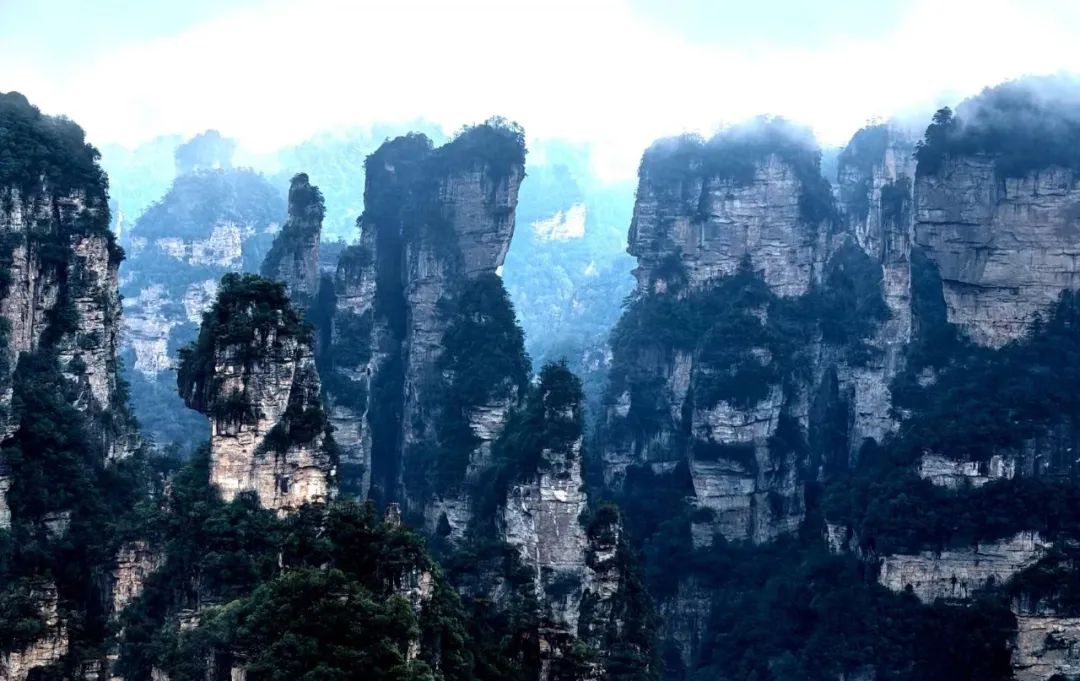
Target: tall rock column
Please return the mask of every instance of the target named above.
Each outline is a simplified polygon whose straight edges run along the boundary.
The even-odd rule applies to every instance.
[[[320,281],[319,258],[319,245],[323,218],[325,214],[324,200],[318,187],[311,185],[307,174],[299,173],[292,178],[288,195],[288,219],[275,237],[274,242],[262,265],[261,276],[284,282],[293,307],[303,312],[313,303]]]
[[[848,405],[850,458],[854,459],[863,443],[870,438],[879,443],[897,427],[892,412],[891,381],[904,369],[904,356],[912,337],[912,272],[911,259],[913,216],[912,196],[915,174],[914,144],[910,137],[894,126],[883,124],[865,128],[856,133],[839,157],[838,186],[848,236],[868,257],[874,268],[880,268],[882,296],[889,313],[866,343],[874,352],[856,367],[846,363],[835,368],[842,398]]]
[[[462,383],[469,372],[443,355],[454,320],[468,321],[460,305],[474,305],[472,320],[482,326],[490,319],[505,320],[509,302],[495,273],[504,260],[513,231],[518,189],[524,176],[524,140],[520,129],[497,119],[468,129],[448,144],[435,150],[424,135],[410,135],[386,142],[366,160],[365,214],[361,217],[361,244],[345,253],[339,265],[335,288],[336,298],[327,391],[336,428],[340,431],[353,466],[369,466],[370,493],[378,499],[402,501],[407,514],[425,514],[431,529],[445,521],[459,537],[469,517],[468,501],[462,490],[462,476],[477,468],[489,451],[526,379],[516,370],[493,376],[476,390]]]
[[[104,644],[107,588],[100,576],[112,567],[82,546],[87,528],[99,529],[117,520],[109,500],[132,494],[135,483],[115,469],[140,446],[118,372],[116,353],[120,327],[120,299],[117,288],[118,268],[123,255],[109,228],[108,181],[97,162],[99,153],[86,143],[82,128],[67,119],[44,116],[19,93],[0,93],[0,216],[0,509],[0,527],[27,539],[0,567],[0,599],[22,610],[19,636],[0,641],[0,677],[18,679],[33,677],[38,667],[74,668],[89,661],[75,656]]]
[[[622,536],[621,518],[614,506],[590,507],[583,478],[583,398],[580,380],[563,364],[546,364],[522,408],[512,418],[496,446],[503,461],[515,461],[505,475],[510,479],[498,524],[502,540],[515,549],[519,562],[532,576],[532,585],[539,607],[540,680],[545,681],[566,678],[604,678],[608,659],[629,651],[640,657],[642,670],[647,669],[652,630],[651,605],[640,584],[635,580]],[[575,659],[575,647],[588,649],[587,662]]]
[[[244,492],[255,492],[263,506],[281,511],[292,510],[307,502],[327,501],[334,493],[335,462],[320,399],[321,388],[314,358],[311,331],[289,303],[283,285],[252,275],[227,275],[222,280],[216,303],[205,315],[198,341],[182,350],[177,384],[186,404],[211,418],[211,479],[227,501]]]

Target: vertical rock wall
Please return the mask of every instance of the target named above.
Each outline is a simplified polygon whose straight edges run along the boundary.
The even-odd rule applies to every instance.
[[[183,350],[178,382],[185,403],[211,418],[211,479],[227,501],[244,492],[254,492],[263,506],[284,512],[308,502],[326,501],[332,496],[335,465],[327,439],[326,420],[321,404],[321,388],[315,363],[310,329],[292,309],[282,285],[251,275],[224,277],[217,302],[205,316],[198,342]]]
[[[996,348],[1023,336],[1037,314],[1045,316],[1063,290],[1075,290],[1080,284],[1080,186],[1073,171],[1050,166],[1019,177],[1001,177],[992,156],[973,155],[949,158],[937,172],[920,175],[916,187],[915,241],[936,265],[941,275],[949,321],[957,325],[973,342]]]
[[[327,383],[330,416],[341,436],[343,461],[358,472],[360,492],[385,500],[400,500],[408,513],[424,513],[434,525],[442,517],[456,516],[454,524],[460,534],[468,516],[468,500],[455,493],[429,495],[429,490],[405,480],[405,462],[422,458],[417,452],[437,440],[434,428],[441,408],[436,395],[449,380],[437,371],[450,310],[466,282],[495,273],[504,260],[513,231],[518,188],[524,176],[524,143],[513,130],[484,124],[466,131],[448,145],[435,150],[423,135],[411,135],[387,142],[366,161],[365,211],[360,221],[361,243],[342,254],[335,282],[336,299]],[[505,396],[499,396],[489,405],[477,405],[472,432],[479,438],[478,457],[497,435],[506,417]],[[412,471],[416,478],[426,477],[415,464]]]
[[[314,300],[320,282],[319,251],[322,223],[325,212],[323,197],[317,186],[311,185],[307,174],[299,173],[292,178],[288,195],[288,218],[276,236],[273,244],[262,265],[262,276],[283,282],[286,286],[292,305],[299,310],[307,310]]]

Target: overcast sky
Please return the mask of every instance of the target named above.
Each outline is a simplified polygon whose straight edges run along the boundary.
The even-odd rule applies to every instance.
[[[333,128],[425,118],[451,130],[497,113],[522,123],[530,137],[562,137],[595,145],[600,171],[611,178],[633,175],[642,150],[654,137],[689,130],[705,131],[761,113],[783,115],[811,126],[823,144],[841,144],[867,120],[951,103],[988,85],[1028,73],[1080,72],[1080,0],[621,0],[267,0],[0,0],[0,91],[19,90],[48,113],[65,113],[86,128],[92,142],[133,145],[164,133],[191,134],[213,126],[255,151],[267,151]]]

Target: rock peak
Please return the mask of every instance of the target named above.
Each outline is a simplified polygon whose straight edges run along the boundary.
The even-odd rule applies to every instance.
[[[288,195],[288,218],[275,238],[274,242],[261,267],[262,276],[284,282],[294,307],[305,311],[314,300],[319,282],[319,247],[325,208],[323,196],[318,187],[311,184],[307,173],[298,173],[291,180]]]
[[[289,303],[282,284],[253,275],[230,275],[223,277],[216,302],[204,317],[198,340],[182,350],[177,382],[185,404],[211,418],[211,479],[227,501],[244,492],[255,492],[263,506],[281,511],[292,510],[307,502],[327,501],[334,493],[335,470],[326,419],[320,400],[321,387],[314,360],[311,330]]]

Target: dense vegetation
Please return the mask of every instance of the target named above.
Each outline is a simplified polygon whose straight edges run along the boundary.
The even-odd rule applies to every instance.
[[[312,328],[290,304],[284,284],[251,274],[227,274],[222,278],[215,303],[204,314],[198,340],[180,350],[180,361],[177,373],[177,387],[186,404],[220,421],[251,422],[257,417],[248,395],[237,392],[223,399],[220,395],[220,377],[216,375],[216,365],[222,353],[229,352],[232,359],[247,367],[257,360],[265,360],[270,343],[276,346],[289,339],[295,339],[302,343],[311,343]]]
[[[882,297],[881,272],[858,247],[849,243],[838,250],[826,268],[825,284],[798,298],[781,298],[772,293],[746,259],[734,275],[720,279],[709,286],[684,293],[674,290],[632,298],[610,337],[613,356],[607,399],[610,404],[625,394],[630,396],[629,412],[604,435],[617,441],[628,438],[639,444],[662,429],[681,434],[686,426],[672,425],[669,399],[650,367],[656,355],[668,356],[676,352],[693,353],[696,358],[687,408],[710,408],[723,401],[746,410],[766,398],[773,388],[805,380],[811,363],[809,339],[820,338],[843,351],[842,356],[853,366],[865,365],[875,351],[865,342],[889,313]],[[674,270],[665,278],[676,282],[681,278]],[[672,267],[681,267],[675,258]]]
[[[437,447],[420,451],[419,457],[406,462],[407,484],[414,490],[430,488],[441,493],[457,488],[463,481],[471,453],[479,444],[469,420],[476,409],[494,404],[510,408],[516,404],[529,380],[530,364],[524,350],[524,335],[516,321],[514,311],[500,278],[493,274],[486,274],[467,281],[453,298],[443,301],[446,325],[431,393],[430,413],[434,414]]]
[[[955,115],[948,107],[937,112],[917,150],[918,175],[935,175],[949,157],[988,155],[994,159],[996,172],[1001,177],[1023,177],[1030,173],[1053,166],[1080,172],[1080,117],[1076,113],[1078,102],[1075,79],[1062,77],[1026,78],[986,89],[977,96],[961,103]]]
[[[526,154],[525,135],[520,125],[501,117],[493,117],[480,124],[465,127],[447,143],[436,150],[432,157],[433,169],[443,172],[458,172],[475,170],[481,163],[485,166],[490,177],[497,182],[505,178],[516,168],[523,169]]]
[[[11,638],[0,638],[2,650],[10,650],[42,633],[38,612],[40,601],[30,595],[53,583],[58,591],[60,615],[68,622],[74,655],[96,652],[106,639],[106,613],[101,606],[97,572],[112,559],[118,544],[118,531],[129,522],[129,515],[145,479],[144,458],[140,453],[118,464],[109,464],[89,416],[76,408],[77,388],[61,374],[56,354],[49,348],[32,355],[23,354],[15,371],[12,408],[15,433],[0,447],[0,463],[6,468],[11,484],[6,496],[12,519],[10,531],[0,531],[0,597],[7,605],[0,613],[0,631],[10,632]]]
[[[147,209],[134,225],[130,236],[154,240],[162,238],[173,238],[185,240],[208,239],[216,227],[230,224],[253,229],[255,234],[264,234],[271,225],[279,224],[286,214],[286,205],[279,192],[260,175],[249,169],[216,169],[192,172],[177,177],[166,195]]]
[[[1007,537],[1021,530],[1041,530],[1049,536],[1076,537],[1080,518],[1074,511],[1076,463],[1070,448],[1080,420],[1080,401],[1067,387],[1080,368],[1080,303],[1074,293],[1065,292],[1048,320],[1035,323],[1027,338],[995,350],[959,343],[937,345],[945,356],[931,357],[937,362],[936,381],[923,387],[916,378],[923,367],[917,364],[899,377],[894,388],[895,402],[910,413],[898,435],[880,447],[869,447],[860,458],[859,470],[829,487],[825,508],[830,519],[853,526],[865,547],[880,553],[907,552]],[[913,467],[924,453],[934,453],[961,461],[985,462],[993,455],[1008,455],[1024,462],[1024,442],[1039,439],[1045,442],[1038,460],[1020,464],[1032,478],[996,481],[975,489],[950,490],[937,487],[915,475]]]
[[[368,155],[376,151],[383,142],[413,131],[424,135],[438,144],[446,140],[438,127],[421,120],[399,124],[375,124],[369,129],[353,129],[319,134],[295,146],[279,150],[270,161],[274,165],[256,166],[267,173],[275,187],[285,188],[296,169],[304,169],[317,183],[325,196],[326,214],[324,225],[324,238],[352,242],[356,237],[356,218],[366,209],[362,189],[365,184],[365,161]]]
[[[894,594],[876,583],[872,568],[851,556],[831,556],[822,548],[791,540],[760,547],[720,544],[689,557],[700,584],[710,591],[713,608],[698,667],[686,671],[675,656],[667,657],[671,676],[691,679],[720,678],[802,679],[823,680],[869,672],[870,678],[904,680],[1009,679],[1012,675],[1008,642],[1015,621],[1003,603],[985,602],[966,609],[942,604],[922,605],[910,594]]]
[[[95,148],[86,144],[84,131],[75,123],[65,118],[45,116],[19,92],[0,93],[0,187],[18,189],[24,197],[40,195],[44,187],[59,194],[66,194],[77,190],[85,192],[88,203],[103,202],[107,198],[108,180],[96,161],[101,157]]]
[[[172,679],[205,679],[207,665],[227,674],[230,666],[243,666],[259,679],[301,679],[352,678],[429,679],[437,668],[442,679],[487,679],[479,670],[492,663],[477,655],[456,595],[448,589],[417,536],[395,522],[379,522],[372,507],[344,501],[327,506],[308,506],[283,520],[260,508],[252,497],[244,495],[226,505],[208,481],[208,451],[203,449],[172,476],[167,509],[152,499],[142,506],[139,531],[164,551],[164,566],[152,576],[138,600],[124,612],[120,670],[128,678],[147,678],[154,667],[167,671]],[[421,602],[409,595],[424,571],[433,572],[433,591]],[[176,616],[199,606],[198,628],[181,631]],[[419,656],[413,660],[408,653],[413,642],[419,645]]]
[[[15,190],[23,202],[44,202],[35,209],[47,215],[26,232],[7,233],[0,245],[0,260],[10,266],[13,248],[24,245],[35,255],[40,277],[54,283],[40,316],[26,322],[39,335],[34,348],[14,358],[8,346],[10,330],[7,320],[0,321],[0,387],[11,392],[4,419],[6,432],[0,447],[0,470],[9,484],[5,497],[11,527],[0,530],[0,654],[18,649],[46,631],[41,611],[55,593],[57,615],[67,623],[71,652],[49,673],[71,679],[79,657],[102,653],[108,632],[101,592],[101,573],[116,551],[118,531],[129,521],[129,512],[146,480],[145,458],[140,451],[119,462],[108,461],[106,444],[112,442],[123,448],[130,423],[122,381],[106,405],[86,398],[86,365],[79,349],[100,344],[105,329],[86,329],[74,301],[87,293],[87,273],[75,267],[70,245],[76,236],[88,233],[106,242],[110,267],[123,257],[108,230],[107,179],[97,164],[98,152],[85,143],[82,129],[67,119],[44,116],[16,92],[0,96],[0,212],[12,210]],[[61,206],[65,197],[83,198],[87,207],[73,216]],[[14,281],[6,270],[0,284],[5,297]],[[111,299],[97,300],[108,316]],[[17,303],[8,314],[20,314]]]

